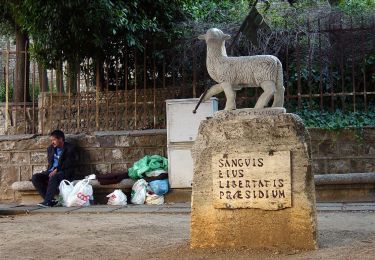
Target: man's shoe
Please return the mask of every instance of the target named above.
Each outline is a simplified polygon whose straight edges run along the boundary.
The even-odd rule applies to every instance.
[[[37,204],[38,206],[46,208],[55,206],[57,203],[57,201],[53,200],[49,202],[42,201],[44,202],[42,202]]]
[[[46,208],[51,207],[47,204],[49,203],[47,203],[43,201],[43,202],[37,204],[37,206],[44,207],[42,208]]]

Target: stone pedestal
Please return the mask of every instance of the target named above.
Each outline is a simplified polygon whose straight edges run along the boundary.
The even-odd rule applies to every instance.
[[[250,248],[265,248],[281,250],[310,249],[317,249],[315,199],[314,180],[311,171],[311,161],[309,145],[310,138],[300,118],[293,114],[286,114],[284,109],[271,108],[262,110],[248,109],[217,112],[213,118],[203,121],[200,126],[198,136],[192,150],[192,154],[194,162],[194,170],[192,198],[191,235],[191,247]]]

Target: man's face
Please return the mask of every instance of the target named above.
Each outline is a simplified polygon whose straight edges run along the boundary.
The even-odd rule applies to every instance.
[[[50,136],[51,145],[54,147],[57,147],[62,148],[64,143],[64,142],[63,138],[58,138],[54,136]]]

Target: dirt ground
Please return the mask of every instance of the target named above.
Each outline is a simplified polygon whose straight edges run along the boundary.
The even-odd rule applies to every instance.
[[[270,258],[285,259],[375,259],[375,212],[319,212],[318,217],[318,226],[319,250],[307,252],[294,252],[284,253],[272,251],[236,250],[198,249],[189,249],[189,234],[190,214],[120,214],[42,214],[7,216],[0,216],[0,259],[178,259],[266,259]]]

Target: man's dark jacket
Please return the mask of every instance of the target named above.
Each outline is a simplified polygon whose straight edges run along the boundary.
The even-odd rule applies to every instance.
[[[76,148],[75,146],[67,142],[64,142],[63,150],[60,156],[57,168],[57,172],[62,172],[63,175],[68,179],[73,179],[77,162],[78,157],[77,153]],[[48,163],[48,171],[52,167],[54,159],[54,148],[51,144],[47,149]]]

